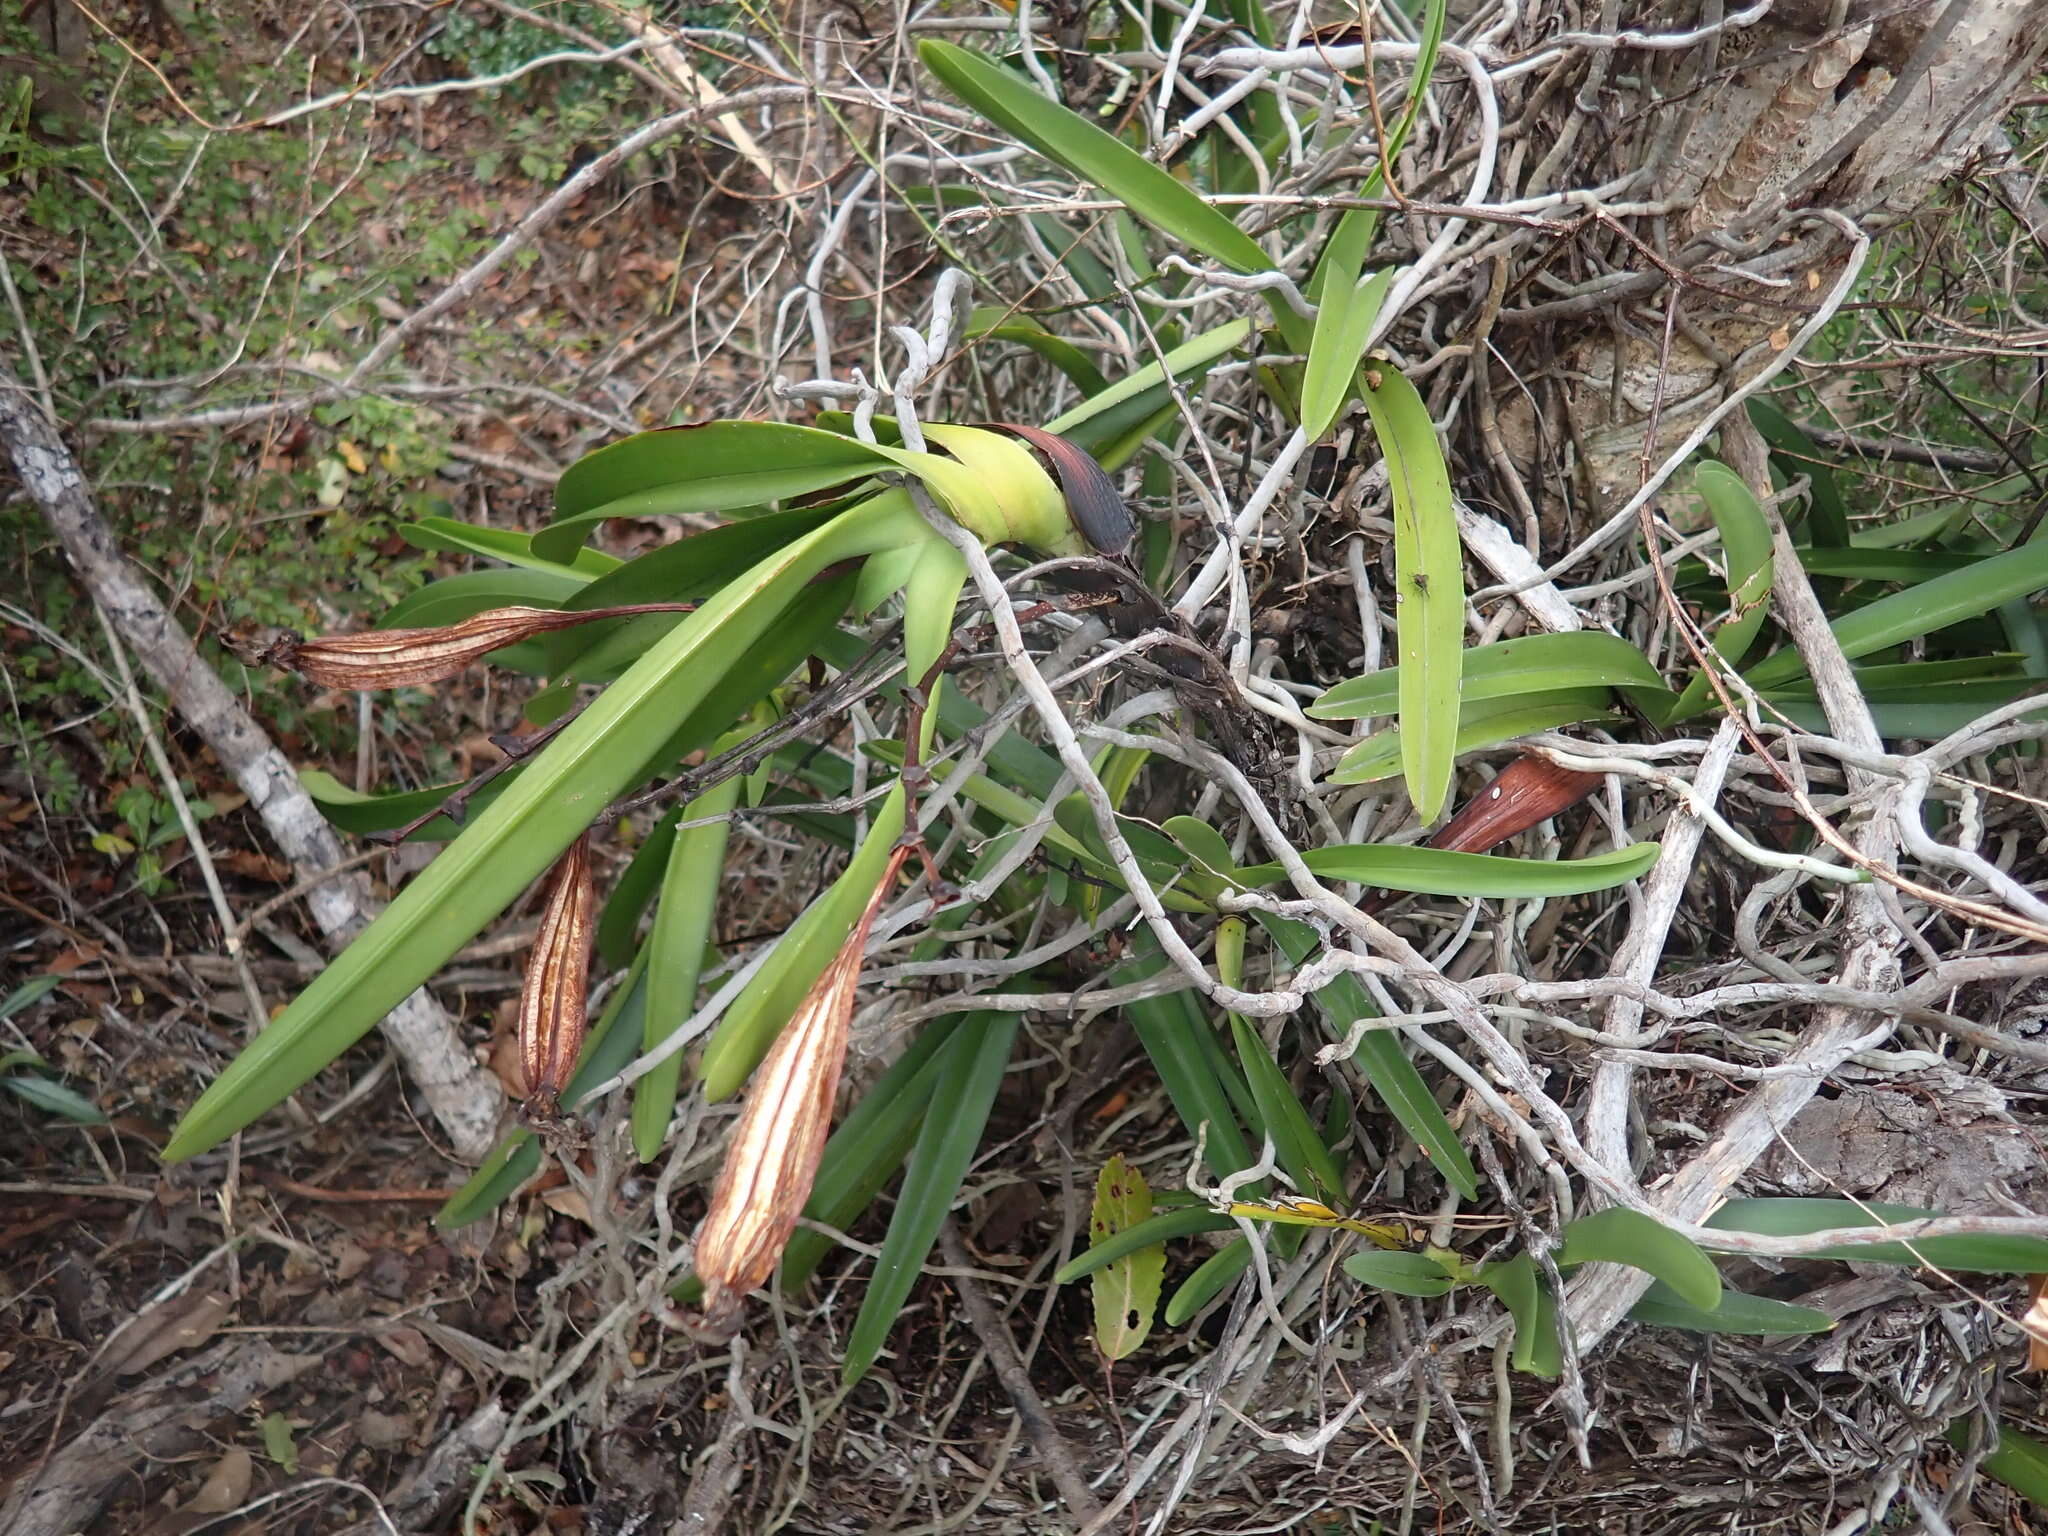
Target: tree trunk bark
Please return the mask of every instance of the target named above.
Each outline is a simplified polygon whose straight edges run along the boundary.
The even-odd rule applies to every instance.
[[[1780,0],[1723,16],[1719,3],[1700,7],[1700,20],[1724,28],[1682,49],[1610,48],[1587,65],[1544,161],[1520,190],[1525,197],[1563,186],[1599,186],[1617,202],[1663,204],[1660,233],[1630,238],[1613,219],[1585,271],[1501,315],[1494,344],[1528,387],[1502,396],[1499,421],[1506,459],[1537,491],[1545,555],[1616,556],[1637,536],[1634,514],[1718,427],[1724,458],[1769,491],[1742,399],[1796,360],[1800,347],[1851,294],[1876,234],[1911,216],[1982,145],[2005,146],[1997,120],[2048,51],[2048,30],[2036,0],[1963,0],[1907,9],[1811,0]],[[1706,1218],[1876,1020],[1849,1009],[1821,1009],[1792,1057],[1815,1071],[1760,1084],[1731,1109],[1699,1155],[1653,1188],[1651,1199],[1684,1223]],[[1836,983],[1868,991],[1896,978],[1897,928],[1868,886],[1841,899]],[[1600,1264],[1573,1282],[1564,1309],[1580,1351],[1594,1349],[1650,1285],[1642,1271]],[[1780,582],[1774,604],[1820,676],[1849,674],[1805,583]],[[1600,1068],[1587,1113],[1596,1151],[1624,1157],[1631,1068],[1610,1062]],[[1855,690],[1821,692],[1836,736],[1876,745],[1868,714]],[[1866,857],[1888,863],[1898,852],[1880,803],[1852,835]],[[1522,488],[1502,485],[1502,501],[1515,505]],[[1614,31],[1610,4],[1600,30]]]

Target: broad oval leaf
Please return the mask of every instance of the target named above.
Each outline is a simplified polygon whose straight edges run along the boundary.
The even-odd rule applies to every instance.
[[[1097,1347],[1109,1361],[1121,1360],[1134,1353],[1148,1335],[1158,1307],[1164,1277],[1165,1247],[1161,1242],[1136,1251],[1094,1272],[1090,1277]],[[1151,1190],[1142,1173],[1118,1154],[1110,1157],[1098,1179],[1089,1224],[1091,1244],[1097,1244],[1150,1218],[1153,1204]]]
[[[1344,1260],[1343,1267],[1350,1276],[1368,1286],[1402,1295],[1427,1298],[1445,1295],[1458,1282],[1440,1264],[1425,1254],[1408,1252],[1368,1251],[1351,1255]]]
[[[1547,1379],[1555,1379],[1563,1367],[1558,1333],[1559,1321],[1555,1302],[1533,1260],[1526,1252],[1508,1261],[1484,1264],[1474,1277],[1500,1297],[1513,1318],[1515,1332],[1510,1361],[1516,1369]]]
[[[1650,1273],[1690,1305],[1708,1312],[1717,1306],[1723,1294],[1719,1272],[1703,1251],[1694,1243],[1642,1213],[1615,1206],[1571,1222],[1562,1229],[1554,1261],[1561,1267],[1596,1261],[1621,1263]]]

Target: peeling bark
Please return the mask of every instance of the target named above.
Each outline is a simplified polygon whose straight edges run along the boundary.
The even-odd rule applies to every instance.
[[[1672,65],[1621,117],[1654,125],[1669,110],[1687,113],[1681,125],[1647,130],[1610,147],[1607,171],[1618,176],[1651,157],[1657,198],[1684,206],[1669,217],[1672,264],[1688,275],[1667,354],[1661,328],[1593,323],[1560,338],[1564,407],[1579,441],[1582,476],[1598,514],[1614,510],[1640,486],[1643,461],[1669,449],[1730,391],[1774,360],[1789,321],[1839,278],[1851,244],[1845,231],[1815,218],[1824,209],[1875,233],[1913,214],[1981,146],[1998,143],[1998,117],[2048,52],[2048,31],[2035,0],[1953,0],[1861,22],[1870,5],[1851,6],[1842,25],[1828,32],[1824,7],[1781,5],[1760,25],[1720,36],[1718,46]],[[1781,252],[1787,288],[1740,285],[1715,270],[1733,248]],[[1519,406],[1509,437],[1531,442],[1527,407]],[[1638,294],[1660,315],[1672,297],[1647,291]],[[1636,254],[1619,265],[1649,273],[1648,261]]]

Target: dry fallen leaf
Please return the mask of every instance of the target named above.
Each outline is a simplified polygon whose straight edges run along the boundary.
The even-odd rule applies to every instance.
[[[225,1292],[209,1291],[185,1292],[144,1309],[116,1332],[99,1367],[108,1375],[122,1376],[142,1373],[168,1356],[197,1347],[210,1339],[231,1312],[233,1304]]]
[[[253,1459],[246,1450],[236,1447],[228,1450],[218,1459],[204,1481],[184,1508],[184,1513],[219,1514],[238,1508],[246,1499],[252,1482]]]
[[[401,1363],[416,1369],[425,1368],[433,1360],[433,1350],[422,1332],[412,1328],[400,1327],[383,1330],[376,1334],[376,1342]]]
[[[2048,1275],[2029,1276],[2030,1303],[2019,1323],[2028,1338],[2028,1354],[2027,1369],[2031,1371],[2048,1370]]]
[[[542,1202],[548,1209],[594,1228],[587,1202],[583,1192],[569,1185],[564,1185],[544,1192],[541,1197]]]

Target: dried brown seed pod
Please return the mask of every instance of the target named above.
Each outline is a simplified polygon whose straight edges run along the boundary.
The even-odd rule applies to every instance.
[[[777,1039],[751,1081],[697,1241],[693,1267],[704,1287],[700,1333],[710,1339],[729,1337],[737,1329],[744,1297],[769,1279],[809,1197],[830,1126],[867,937],[876,914],[909,850],[895,850],[866,910]]]
[[[246,664],[274,666],[296,672],[323,686],[363,691],[428,684],[450,678],[490,653],[541,633],[601,620],[665,612],[689,612],[694,604],[645,604],[571,611],[512,606],[488,610],[447,626],[377,630],[307,639],[290,630],[223,633],[222,642]]]
[[[526,970],[520,1002],[518,1034],[522,1067],[528,1091],[527,1111],[530,1117],[546,1121],[557,1115],[559,1098],[573,1072],[587,1031],[587,984],[595,930],[596,900],[586,835],[578,838],[553,868],[546,905]]]

